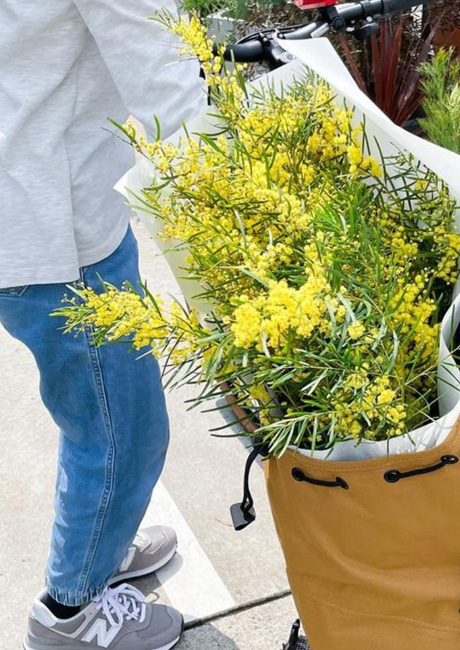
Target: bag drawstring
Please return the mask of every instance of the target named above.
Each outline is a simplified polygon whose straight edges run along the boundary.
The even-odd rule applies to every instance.
[[[230,510],[234,527],[236,531],[241,531],[255,521],[256,517],[254,506],[254,501],[250,489],[249,481],[251,469],[258,456],[268,456],[268,448],[255,441],[254,448],[247,458],[244,475],[244,486],[243,499],[241,503],[237,503],[231,506]]]
[[[441,458],[439,463],[433,466],[416,470],[404,472],[395,469],[387,471],[384,475],[384,479],[389,483],[396,483],[403,479],[420,475],[428,474],[440,470],[446,466],[456,464],[459,462],[459,457],[452,455],[443,455]]]
[[[435,465],[425,468],[403,472],[396,469],[387,471],[384,475],[385,481],[392,484],[399,482],[400,480],[416,476],[429,474],[442,469],[447,466],[459,463],[459,458],[454,455],[445,455],[441,457],[440,462]],[[341,488],[346,490],[350,489],[348,484],[342,477],[336,477],[335,481],[328,481],[316,479],[309,476],[300,468],[296,467],[292,471],[292,477],[299,482],[305,482],[313,485],[331,488]]]
[[[337,477],[335,481],[328,481],[316,479],[308,476],[302,469],[298,468],[294,468],[292,471],[292,475],[295,480],[299,482],[306,482],[313,485],[331,488],[339,487],[345,490],[349,490],[349,485],[343,478]]]

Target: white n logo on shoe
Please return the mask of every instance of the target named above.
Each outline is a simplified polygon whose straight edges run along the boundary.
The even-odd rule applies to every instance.
[[[97,645],[106,649],[110,645],[122,628],[113,626],[108,629],[107,621],[103,619],[96,619],[94,623],[88,631],[82,638],[83,641],[90,642],[97,636]]]
[[[128,570],[133,560],[137,550],[135,546],[131,546],[129,549],[127,554],[119,569],[120,572],[124,572]]]

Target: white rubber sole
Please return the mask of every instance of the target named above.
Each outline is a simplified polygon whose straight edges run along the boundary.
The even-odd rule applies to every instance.
[[[134,571],[126,572],[121,575],[116,575],[108,582],[109,586],[114,584],[120,582],[148,575],[157,571],[163,567],[171,561],[175,555],[177,551],[177,544],[167,556],[166,556],[160,561],[150,566]],[[166,647],[157,650],[168,650],[174,646],[178,641]]]
[[[180,640],[182,635],[180,635],[175,641],[162,647],[154,650],[171,650]]]
[[[52,645],[48,646],[50,650],[100,650],[100,646],[95,646],[92,648],[86,645],[73,648],[72,646],[59,646]],[[171,650],[180,641],[182,634],[177,639],[170,643],[166,645],[159,647],[154,648],[151,650]],[[37,649],[27,644],[28,643],[23,639],[23,646],[24,650],[37,650]]]

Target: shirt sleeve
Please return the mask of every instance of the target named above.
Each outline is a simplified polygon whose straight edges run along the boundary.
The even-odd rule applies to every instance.
[[[180,128],[182,121],[191,119],[206,108],[206,94],[203,81],[199,75],[199,63],[195,60],[186,60],[180,56],[181,41],[175,36],[164,31],[158,23],[149,19],[157,10],[166,9],[173,13],[178,13],[174,0],[73,0],[94,39],[125,105],[128,112],[142,123],[150,135],[156,134],[155,116],[160,120],[162,137],[166,137]]]

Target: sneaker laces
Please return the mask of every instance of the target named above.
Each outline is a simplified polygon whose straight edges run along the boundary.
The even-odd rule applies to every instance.
[[[103,612],[110,624],[115,627],[121,627],[125,619],[128,620],[138,620],[142,623],[144,621],[146,612],[146,605],[144,601],[144,594],[130,585],[124,583],[114,588],[106,587],[102,593],[92,600]]]

